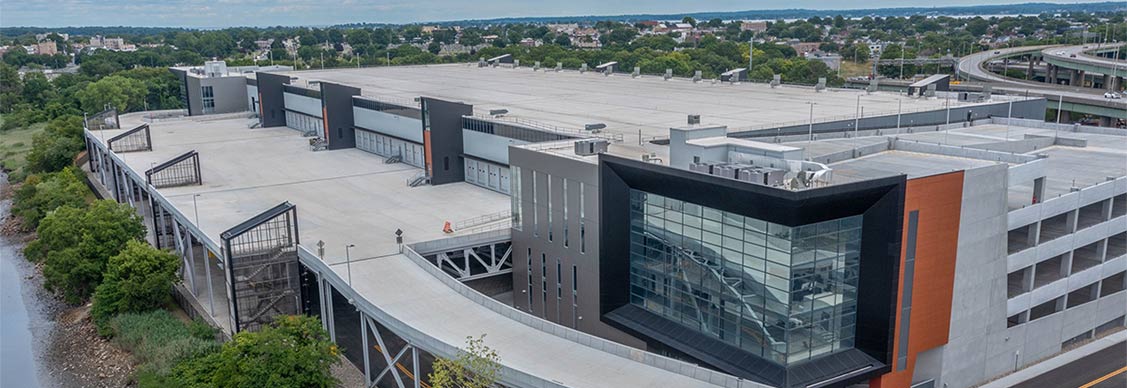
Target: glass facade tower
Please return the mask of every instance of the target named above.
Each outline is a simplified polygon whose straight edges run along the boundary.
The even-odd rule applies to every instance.
[[[630,303],[665,318],[781,365],[788,365],[852,348],[856,321],[858,273],[862,220],[860,215],[793,227],[776,224],[630,188]]]

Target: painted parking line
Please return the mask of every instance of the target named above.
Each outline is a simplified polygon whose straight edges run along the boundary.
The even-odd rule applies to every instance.
[[[1122,373],[1127,372],[1127,365],[1121,368],[1108,374],[1094,380],[1079,387],[1080,388],[1089,388],[1093,386],[1111,378],[1117,375]]]

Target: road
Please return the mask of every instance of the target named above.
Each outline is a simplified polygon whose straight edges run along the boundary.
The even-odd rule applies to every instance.
[[[1124,61],[1117,61],[1113,59],[1092,55],[1087,53],[1098,49],[1102,51],[1122,46],[1126,43],[1111,43],[1098,46],[1094,43],[1081,46],[1079,45],[1043,49],[1042,54],[1046,57],[1054,57],[1063,61],[1080,63],[1112,69],[1119,69],[1121,76],[1123,70],[1127,65]]]
[[[1072,388],[1122,388],[1127,386],[1127,342],[1122,342],[1035,377],[1020,384],[1015,385],[1014,388],[1036,388],[1049,387]]]
[[[1023,54],[1050,53],[1054,56],[1063,51],[1066,58],[1072,50],[1084,50],[1082,46],[1062,46],[1042,45],[1005,48],[975,53],[960,58],[957,67],[960,78],[983,82],[993,85],[994,90],[1011,94],[1024,93],[1043,96],[1051,101],[1061,98],[1064,102],[1079,105],[1072,109],[1080,112],[1118,118],[1123,117],[1124,108],[1127,104],[1127,100],[1110,100],[1103,97],[1104,90],[1064,85],[1057,85],[1040,82],[1014,79],[990,72],[985,67],[986,63],[997,58]],[[1102,59],[1085,55],[1082,59],[1098,61]]]

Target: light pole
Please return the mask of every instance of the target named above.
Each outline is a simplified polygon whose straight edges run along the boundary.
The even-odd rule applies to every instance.
[[[809,121],[809,125],[808,129],[809,133],[809,137],[808,142],[812,142],[813,138],[813,115],[814,105],[816,105],[816,103],[811,101],[812,102],[805,102],[810,105]]]
[[[899,130],[901,126],[901,118],[902,104],[902,100],[898,100],[898,104],[897,123],[896,128]]]
[[[1009,133],[1011,125],[1012,117],[1012,110],[1013,100],[1011,99],[1008,103],[1007,123],[1006,128],[1005,140],[1008,141],[1009,139]]]
[[[1060,125],[1061,119],[1062,110],[1063,102],[1063,95],[1059,95],[1058,98],[1058,106],[1056,119],[1056,123]]]
[[[351,283],[352,277],[351,278],[350,256],[350,249],[356,246],[353,244],[349,244],[345,246],[346,250],[346,263],[348,282],[348,283],[351,288]]]
[[[857,139],[859,135],[859,130],[860,108],[861,94],[857,94],[857,101],[855,110],[854,137],[854,144],[856,147]]]

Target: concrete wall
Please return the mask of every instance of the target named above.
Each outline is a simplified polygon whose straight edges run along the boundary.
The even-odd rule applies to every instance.
[[[324,121],[326,134],[325,139],[329,141],[328,149],[354,148],[356,139],[354,125],[352,97],[360,94],[360,88],[333,83],[321,82],[320,86],[325,116]]]
[[[249,106],[245,97],[246,93],[246,78],[240,76],[238,77],[222,77],[204,78],[200,79],[200,87],[208,86],[212,86],[214,98],[215,106],[214,110],[211,114],[241,112],[249,110]],[[202,90],[197,92],[201,93],[201,110],[202,108]]]
[[[354,121],[356,126],[414,142],[421,144],[423,143],[423,132],[421,120],[375,111],[353,106]]]
[[[948,111],[944,109],[929,111],[868,117],[858,120],[848,119],[826,122],[815,122],[812,129],[815,134],[831,132],[853,131],[855,120],[859,130],[914,127],[944,124],[948,122],[957,123],[966,121],[969,112],[972,121],[988,117],[1007,117],[1010,108],[1008,101],[982,105],[951,107],[948,120]],[[810,124],[801,124],[775,128],[754,130],[729,133],[730,137],[755,137],[797,135],[809,134]],[[1047,100],[1041,99],[1013,101],[1012,117],[1040,119],[1044,117]]]
[[[512,230],[513,254],[513,283],[514,307],[565,326],[630,346],[645,349],[645,343],[601,322],[599,318],[599,292],[598,168],[596,164],[546,153],[511,147],[509,158],[511,166],[520,168],[522,224]],[[552,182],[553,240],[549,242],[547,236],[547,183],[550,178]],[[563,303],[557,303],[555,259],[560,259],[563,272]],[[548,297],[546,305],[543,300],[541,281],[541,255],[547,258]],[[578,270],[578,311],[571,308],[572,266]],[[566,194],[568,203],[568,246],[564,247],[562,198]],[[581,253],[580,224],[580,182],[584,190],[583,199],[585,246]],[[528,270],[529,248],[532,253],[533,289],[528,288]],[[533,205],[533,175],[536,179],[538,207]],[[576,326],[572,319],[573,310],[579,318]],[[566,192],[562,191],[565,178],[568,182]],[[533,296],[531,307],[528,298],[529,292]],[[538,232],[533,223],[538,221]]]
[[[990,375],[986,364],[995,358],[989,352],[988,339],[995,339],[1004,332],[1006,325],[1006,293],[1007,289],[1006,266],[1007,212],[1006,165],[994,165],[965,171],[959,227],[959,244],[957,249],[949,337],[947,345],[943,347],[942,366],[943,372],[936,385],[950,388],[969,387],[981,382]]]
[[[319,118],[323,116],[321,100],[305,96],[298,95],[290,93],[283,93],[285,106],[286,110],[299,112]]]
[[[467,155],[482,159],[491,161],[502,164],[509,164],[509,145],[521,145],[528,144],[528,142],[501,136],[489,134],[481,132],[463,129],[463,152]]]

